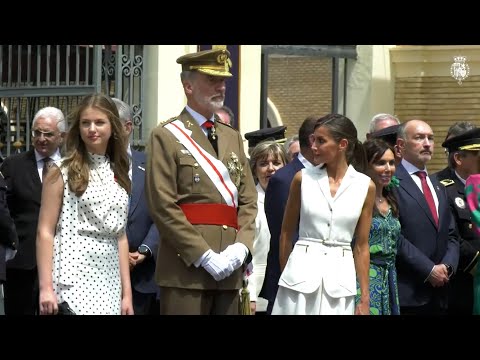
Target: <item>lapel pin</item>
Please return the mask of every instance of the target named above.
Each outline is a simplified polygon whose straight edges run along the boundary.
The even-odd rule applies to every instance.
[[[194,182],[197,183],[200,181],[200,177],[199,174],[195,174],[194,178]]]
[[[139,169],[143,171],[145,171],[145,168],[144,168],[140,166],[138,166]]]

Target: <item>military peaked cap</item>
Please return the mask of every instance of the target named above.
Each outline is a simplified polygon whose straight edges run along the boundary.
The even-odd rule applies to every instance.
[[[480,150],[480,128],[476,128],[471,130],[470,130],[459,135],[451,137],[447,140],[442,143],[442,147],[446,148],[450,151],[462,150],[475,151]]]
[[[286,141],[285,134],[287,127],[285,126],[277,126],[279,127],[266,128],[251,132],[245,134],[245,139],[248,139],[248,147],[254,147],[259,143],[266,140],[274,140],[280,143]]]

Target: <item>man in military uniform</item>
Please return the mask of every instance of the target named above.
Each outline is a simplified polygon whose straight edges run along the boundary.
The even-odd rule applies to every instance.
[[[238,314],[239,290],[242,284],[242,273],[251,256],[257,211],[257,193],[248,162],[243,149],[243,140],[238,131],[220,121],[215,111],[223,106],[225,95],[225,80],[233,75],[228,71],[231,65],[230,54],[224,47],[185,55],[176,60],[182,66],[181,79],[188,104],[180,115],[163,122],[152,131],[148,146],[148,157],[146,169],[146,191],[148,204],[152,218],[162,236],[156,264],[156,282],[161,287],[160,314]]]
[[[450,129],[446,141],[441,145],[447,149],[449,166],[445,169],[433,175],[445,186],[451,211],[454,217],[459,234],[460,250],[459,266],[457,272],[450,281],[448,313],[471,315],[473,306],[473,278],[470,272],[477,263],[480,247],[480,239],[473,230],[470,213],[465,198],[465,183],[468,176],[474,173],[478,173],[478,156],[480,148],[480,129],[476,129],[471,123],[456,123]]]

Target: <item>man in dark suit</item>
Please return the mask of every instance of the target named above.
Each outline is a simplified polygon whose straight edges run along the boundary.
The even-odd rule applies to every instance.
[[[460,253],[459,264],[459,270],[451,280],[449,290],[449,302],[448,313],[457,315],[472,315],[473,309],[473,277],[471,272],[478,262],[480,247],[480,238],[474,230],[470,212],[466,202],[465,193],[465,184],[468,177],[479,172],[478,159],[480,151],[480,130],[470,123],[466,122],[454,123],[449,130],[446,141],[441,145],[448,150],[448,167],[433,175],[446,189],[449,205],[459,232]]]
[[[4,306],[3,285],[6,280],[6,260],[15,254],[18,241],[15,225],[8,209],[6,198],[6,192],[7,188],[6,183],[1,172],[0,173],[0,315],[5,315]]]
[[[42,176],[48,169],[48,165],[53,161],[59,160],[61,156],[59,151],[65,135],[65,120],[62,111],[53,107],[47,107],[39,110],[34,117],[32,124],[32,140],[33,148],[25,152],[7,157],[4,161],[0,169],[7,183],[7,200],[9,209],[17,230],[19,243],[15,258],[7,262],[7,269],[6,273],[8,281],[4,286],[5,294],[5,314],[10,315],[33,315],[38,306],[38,284],[36,264],[36,231],[41,200]]]
[[[385,113],[381,113],[373,116],[370,122],[369,127],[369,131],[366,135],[367,140],[373,138],[380,137],[378,133],[380,130],[391,127],[400,125],[400,120],[396,116],[389,114]]]
[[[134,311],[135,315],[159,315],[159,306],[157,303],[157,298],[159,294],[159,287],[156,285],[154,277],[155,271],[155,266],[159,244],[159,233],[150,216],[146,202],[144,192],[146,157],[144,153],[132,149],[129,142],[127,150],[130,156],[130,168],[129,173],[132,183],[132,190],[129,203],[128,218],[126,230],[129,246],[129,258],[131,273],[132,292]],[[119,116],[125,128],[125,135],[128,140],[133,130],[133,112],[131,107],[124,102],[116,98],[112,98],[116,105],[119,112]]]
[[[264,282],[261,290],[259,296],[268,300],[267,314],[271,314],[273,306],[278,289],[278,282],[281,274],[279,258],[279,243],[282,223],[291,183],[295,174],[304,167],[314,166],[314,156],[311,147],[310,135],[314,133],[314,128],[319,116],[309,116],[303,122],[299,130],[300,152],[297,157],[285,166],[277,171],[270,180],[266,190],[265,199],[265,211],[271,237]],[[298,230],[295,239],[298,239]]]
[[[398,283],[401,314],[445,314],[448,306],[448,298],[447,287],[449,279],[456,271],[459,257],[459,246],[454,221],[449,208],[444,186],[434,179],[429,179],[426,172],[426,164],[431,160],[434,147],[433,131],[428,124],[420,120],[409,120],[401,125],[398,134],[397,145],[402,157],[402,161],[398,166],[395,174],[400,183],[396,191],[399,204],[401,229],[397,259]]]

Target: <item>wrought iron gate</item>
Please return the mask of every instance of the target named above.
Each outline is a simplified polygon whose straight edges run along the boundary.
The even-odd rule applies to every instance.
[[[131,105],[134,111],[134,128],[131,143],[135,148],[142,148],[144,144],[142,117],[144,86],[143,76],[144,54],[144,45],[0,45],[0,155],[5,156],[29,149],[31,140],[30,131],[31,122],[35,113],[42,107],[53,106],[60,108],[66,116],[68,129],[68,114],[85,95],[95,92],[101,92],[120,99]]]

